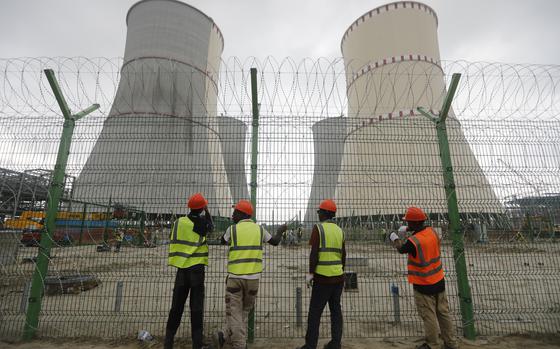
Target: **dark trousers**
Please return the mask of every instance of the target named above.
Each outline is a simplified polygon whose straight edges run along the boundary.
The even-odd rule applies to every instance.
[[[331,315],[331,345],[334,347],[340,347],[341,343],[343,327],[343,320],[341,306],[341,296],[344,284],[343,283],[335,284],[320,284],[314,283],[313,286],[309,309],[307,330],[306,337],[306,348],[311,349],[315,349],[317,345],[319,334],[319,328],[321,316],[325,306],[328,303]]]
[[[190,300],[189,300],[191,324],[191,332],[193,348],[200,348],[203,344],[203,321],[204,299],[204,281],[205,271],[203,265],[197,265],[192,267],[183,269],[178,269],[176,276],[173,292],[172,304],[167,323],[164,348],[169,349],[173,347],[174,337],[180,324],[186,301],[190,291]]]

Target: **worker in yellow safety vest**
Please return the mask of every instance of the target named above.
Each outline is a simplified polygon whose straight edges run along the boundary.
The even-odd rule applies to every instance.
[[[457,349],[458,345],[455,335],[454,327],[449,314],[449,307],[445,289],[445,281],[441,258],[441,237],[430,227],[425,225],[427,216],[422,209],[415,207],[409,207],[403,219],[408,225],[399,228],[399,233],[404,234],[408,232],[412,234],[404,240],[395,232],[390,233],[390,239],[399,253],[408,253],[408,280],[413,286],[415,303],[420,316],[423,320],[425,331],[425,343],[419,345],[416,349],[434,349],[439,348],[438,337],[439,331],[444,342],[444,349]]]
[[[248,313],[254,306],[259,286],[259,282],[263,267],[263,243],[267,242],[275,247],[281,242],[282,234],[288,228],[285,224],[278,228],[274,237],[262,227],[251,220],[253,213],[253,206],[248,200],[241,200],[235,205],[232,217],[234,224],[228,228],[222,237],[222,243],[228,245],[228,275],[226,279],[226,293],[225,297],[226,315],[226,328],[215,332],[213,337],[214,349],[218,349],[226,345],[233,349],[246,349],[246,342]]]
[[[114,252],[116,253],[120,252],[121,247],[123,239],[124,239],[124,233],[122,228],[117,228],[114,235],[115,241]]]
[[[206,239],[206,235],[213,230],[212,217],[207,206],[208,202],[201,193],[196,193],[189,198],[188,205],[190,212],[187,216],[179,218],[174,222],[171,230],[168,259],[168,264],[177,269],[173,292],[171,309],[168,318],[164,343],[164,349],[172,349],[175,335],[180,324],[186,300],[190,292],[190,300],[189,305],[190,309],[192,349],[208,348],[203,342],[203,316],[205,267],[208,263],[208,247]]]
[[[311,247],[309,262],[309,272],[306,277],[307,286],[312,286],[312,293],[309,306],[307,330],[305,340],[305,345],[300,349],[315,349],[318,342],[320,319],[327,302],[329,306],[331,319],[331,340],[323,347],[329,349],[340,349],[343,329],[343,320],[341,306],[341,299],[344,283],[344,269],[346,256],[344,232],[334,221],[337,209],[335,202],[327,198],[320,203],[318,212],[319,223],[313,227],[309,243]]]

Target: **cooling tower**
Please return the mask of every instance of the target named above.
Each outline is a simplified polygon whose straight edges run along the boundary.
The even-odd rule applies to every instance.
[[[344,149],[344,141],[346,134],[346,118],[340,117],[323,119],[317,122],[312,126],[314,145],[314,170],[310,197],[304,219],[305,225],[310,225],[318,221],[318,217],[316,212],[321,201],[325,199],[331,199],[335,197],[335,192]]]
[[[85,201],[105,204],[109,201],[138,207],[150,213],[184,213],[186,200],[193,192],[202,192],[207,198],[213,214],[229,216],[232,202],[224,166],[216,120],[217,82],[223,38],[218,28],[210,18],[198,10],[182,2],[169,0],[144,0],[132,6],[127,15],[127,37],[121,76],[113,105],[92,151],[76,183],[74,197]]]
[[[376,8],[363,15],[352,24],[343,36],[341,47],[346,67],[348,107],[348,125],[345,146],[336,194],[337,203],[340,208],[338,216],[357,216],[402,214],[408,205],[417,205],[432,213],[447,213],[435,125],[415,111],[420,106],[438,113],[441,107],[446,90],[439,52],[437,34],[437,16],[431,8],[423,4],[408,1],[394,3]],[[460,211],[464,213],[502,212],[501,207],[464,136],[459,123],[451,109],[447,123]]]
[[[221,147],[224,158],[224,163],[231,193],[234,203],[242,199],[248,200],[249,196],[245,166],[245,139],[247,130],[247,126],[244,122],[234,118],[233,117],[217,117],[221,143]]]

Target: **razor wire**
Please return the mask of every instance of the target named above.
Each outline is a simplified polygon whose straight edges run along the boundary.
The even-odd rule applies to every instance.
[[[42,69],[53,68],[72,111],[98,102],[102,108],[77,124],[67,170],[65,190],[49,271],[48,285],[38,332],[45,337],[124,337],[143,329],[162,336],[169,309],[174,271],[166,265],[167,243],[171,221],[186,213],[185,196],[166,197],[160,188],[170,184],[178,194],[181,186],[213,190],[212,200],[219,217],[212,241],[227,227],[235,189],[245,193],[250,172],[251,92],[249,69],[257,67],[260,109],[257,219],[272,232],[279,224],[290,222],[290,230],[281,247],[265,249],[265,268],[256,307],[256,337],[303,337],[310,292],[302,282],[307,269],[307,242],[317,200],[328,194],[342,207],[338,220],[348,236],[348,271],[352,273],[343,296],[345,337],[422,336],[422,324],[415,311],[411,289],[407,284],[405,260],[388,245],[385,238],[401,224],[402,208],[415,203],[428,211],[432,225],[447,237],[447,217],[433,125],[415,111],[420,106],[439,112],[452,73],[462,73],[448,127],[456,177],[478,333],[492,336],[523,331],[554,332],[560,324],[558,240],[560,233],[560,66],[448,61],[432,63],[403,61],[382,66],[340,59],[226,59],[217,71],[195,72],[170,62],[123,67],[122,58],[1,58],[0,129],[0,158],[4,248],[2,266],[0,338],[18,337],[25,318],[26,296],[38,249],[16,246],[19,241],[32,247],[38,238],[50,175],[53,168],[63,120]],[[205,330],[207,334],[222,325],[226,248],[212,244],[206,280]],[[458,326],[460,317],[450,243],[442,247],[452,313]],[[169,159],[187,154],[198,163],[190,173]],[[228,123],[230,144],[220,130],[222,117],[243,122],[240,130]],[[241,166],[223,163],[220,156],[230,150]],[[119,232],[125,235],[120,253],[113,252]],[[189,327],[187,315],[177,336],[188,336]],[[208,81],[208,88],[196,89],[194,81]],[[122,194],[134,188],[139,193],[134,199]],[[321,335],[328,335],[328,321],[322,321]],[[119,145],[95,150],[104,141]],[[114,180],[128,174],[135,183]],[[94,175],[86,182],[81,176],[88,171]],[[114,160],[119,153],[127,152],[127,158]],[[302,307],[297,309],[299,291]]]

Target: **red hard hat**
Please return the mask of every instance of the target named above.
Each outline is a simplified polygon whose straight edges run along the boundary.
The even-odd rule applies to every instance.
[[[206,207],[208,203],[208,202],[203,196],[201,193],[196,193],[189,198],[188,203],[188,207],[191,209],[201,209]]]
[[[338,210],[334,201],[330,199],[325,199],[327,200],[324,200],[320,203],[319,208],[320,209],[327,211],[335,212]]]
[[[416,221],[418,222],[427,220],[427,217],[423,210],[417,207],[411,207],[408,208],[404,217],[403,218],[404,221]]]
[[[252,216],[253,212],[253,207],[251,203],[249,201],[245,200],[240,200],[234,207],[234,209],[244,213],[248,215]]]

